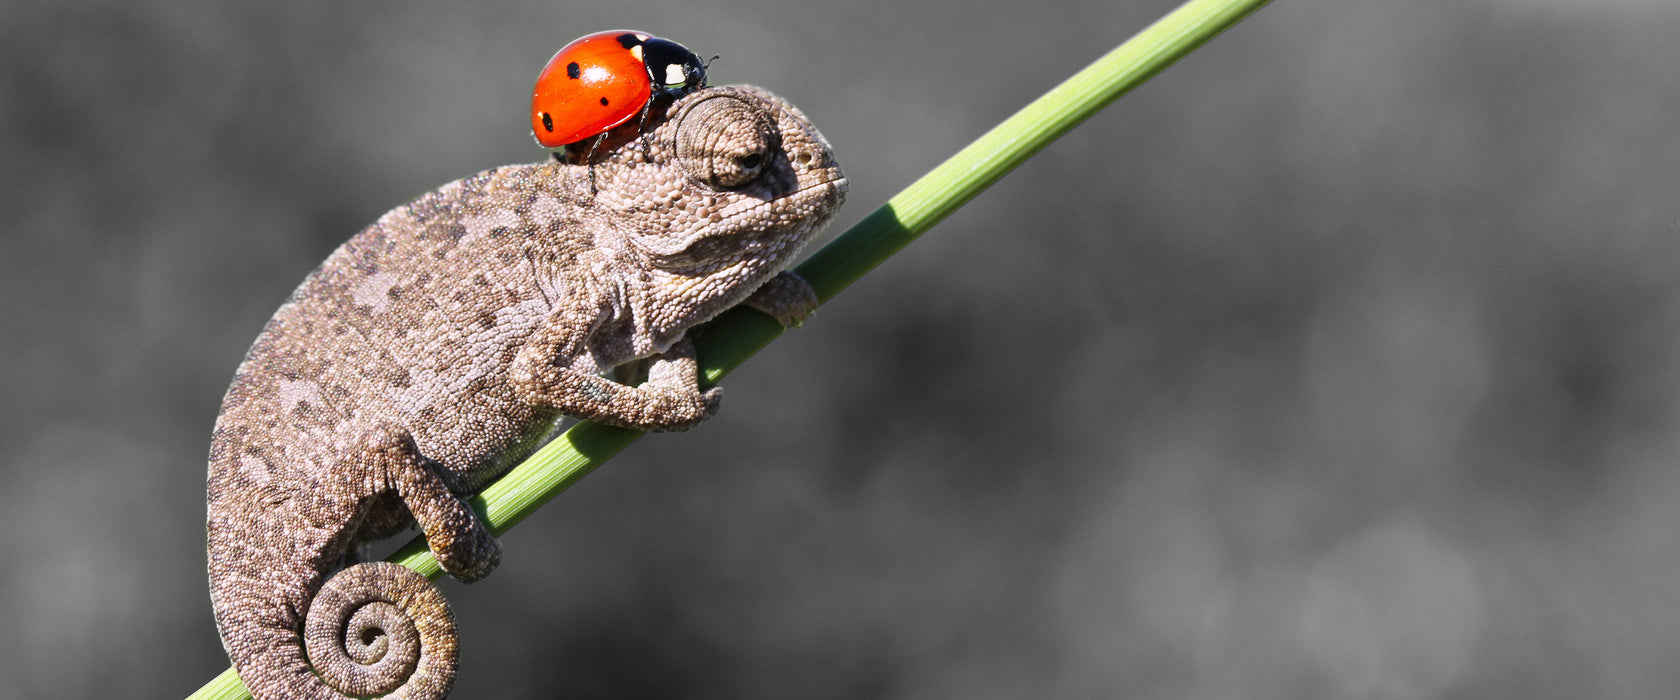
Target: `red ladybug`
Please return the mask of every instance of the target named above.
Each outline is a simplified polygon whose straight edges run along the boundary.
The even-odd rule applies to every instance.
[[[608,132],[642,112],[656,94],[677,96],[706,85],[705,66],[695,54],[680,44],[637,31],[619,30],[594,33],[572,41],[553,56],[538,77],[532,94],[531,125],[538,142],[546,148],[557,148]]]

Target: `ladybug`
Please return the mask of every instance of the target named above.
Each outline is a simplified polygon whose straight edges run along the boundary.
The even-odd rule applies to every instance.
[[[705,67],[696,54],[676,42],[633,30],[596,32],[574,40],[559,50],[539,74],[532,94],[531,123],[537,141],[546,148],[557,148],[603,134],[640,114],[645,121],[646,110],[655,95],[679,96],[706,85]]]

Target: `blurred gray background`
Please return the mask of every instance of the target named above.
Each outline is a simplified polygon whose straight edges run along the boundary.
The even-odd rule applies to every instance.
[[[1668,0],[1278,1],[1047,149],[732,376],[722,415],[695,432],[647,438],[507,536],[505,564],[479,585],[443,584],[461,619],[464,659],[455,697],[682,698],[1653,698],[1680,694],[1680,539],[1680,7]],[[1174,2],[653,2],[94,3],[10,0],[0,9],[0,429],[0,683],[20,697],[182,697],[225,668],[202,574],[204,460],[211,423],[232,370],[268,316],[317,261],[362,226],[416,194],[490,166],[541,159],[526,130],[527,92],[538,69],[565,40],[606,27],[644,28],[712,55],[714,82],[762,84],[800,105],[834,142],[853,189],[836,233],[1036,95],[1170,10]]]

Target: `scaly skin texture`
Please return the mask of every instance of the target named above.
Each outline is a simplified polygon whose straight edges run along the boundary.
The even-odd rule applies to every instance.
[[[257,698],[443,697],[451,688],[456,666],[455,627],[448,605],[428,580],[397,565],[356,562],[357,546],[418,524],[444,570],[466,582],[484,577],[499,563],[501,547],[463,501],[539,447],[563,414],[656,432],[687,429],[715,412],[720,392],[699,390],[689,328],[743,301],[788,323],[799,323],[816,303],[808,283],[781,269],[828,223],[844,200],[846,184],[825,141],[797,110],[756,87],[704,89],[652,110],[644,142],[619,138],[589,166],[556,162],[499,168],[451,183],[387,214],[334,252],[275,314],[239,368],[215,426],[208,479],[209,584],[224,644],[242,679]],[[637,387],[604,378],[615,369],[623,376],[647,376]]]

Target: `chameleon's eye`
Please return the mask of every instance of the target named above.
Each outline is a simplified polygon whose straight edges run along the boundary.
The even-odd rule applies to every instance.
[[[702,100],[686,109],[680,117],[675,139],[678,161],[697,180],[719,189],[735,189],[746,185],[757,179],[771,162],[779,145],[779,134],[771,118],[766,112],[732,96],[722,95]]]

